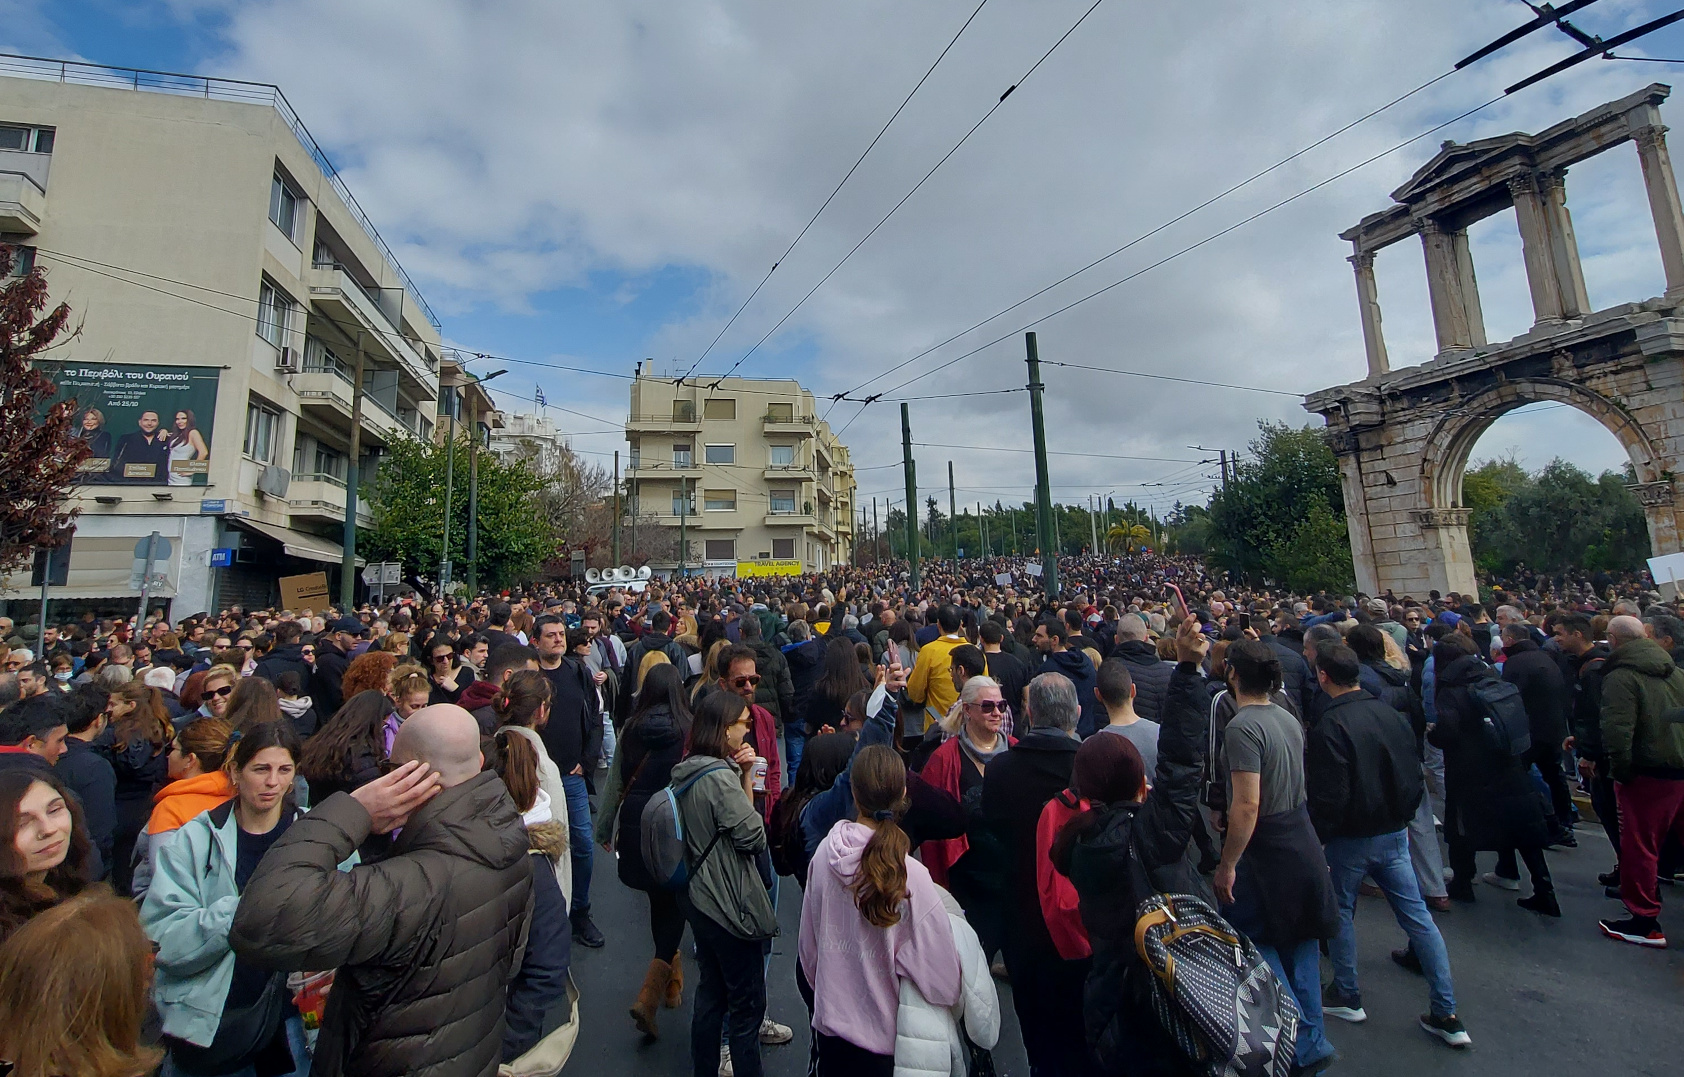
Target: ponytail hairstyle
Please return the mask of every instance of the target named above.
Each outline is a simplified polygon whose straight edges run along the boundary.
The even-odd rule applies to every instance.
[[[259,752],[269,748],[280,748],[287,751],[296,766],[303,753],[301,741],[289,721],[280,720],[250,724],[231,732],[223,768],[232,782],[245,766],[249,765]],[[190,726],[182,732],[184,737],[191,730]]]
[[[199,718],[178,730],[174,738],[183,754],[194,756],[202,770],[207,773],[222,769],[226,762],[233,730],[226,720],[207,716]]]
[[[432,692],[432,682],[426,670],[418,663],[412,660],[405,660],[396,665],[388,676],[387,689],[389,696],[395,701],[413,692],[423,691]]]
[[[876,827],[861,856],[858,870],[849,884],[858,910],[868,923],[880,928],[892,927],[900,921],[900,905],[907,895],[906,859],[910,852],[910,840],[897,821],[908,806],[905,766],[897,754],[885,745],[873,745],[862,749],[854,760],[852,770],[853,795],[860,815],[872,818]]]
[[[538,729],[537,712],[551,701],[553,688],[549,679],[542,671],[519,670],[512,673],[504,687],[495,698],[492,705],[500,724]]]
[[[531,810],[536,803],[539,790],[538,753],[526,735],[511,729],[502,729],[492,737],[482,738],[483,769],[495,772],[504,783],[516,807],[523,815]]]

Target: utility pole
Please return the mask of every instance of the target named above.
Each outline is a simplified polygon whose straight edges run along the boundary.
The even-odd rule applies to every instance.
[[[467,587],[470,598],[478,594],[477,577],[478,538],[477,517],[478,500],[477,495],[477,452],[480,441],[481,422],[477,410],[470,418],[469,472],[469,503],[466,553],[467,567]],[[481,385],[503,374],[507,370],[499,370],[482,377],[474,378],[474,385]],[[489,396],[482,390],[480,394],[489,400]]]
[[[621,563],[621,522],[622,508],[620,478],[620,454],[617,449],[614,453],[614,501],[611,540],[611,559],[614,566],[618,567]]]
[[[354,366],[346,488],[345,517],[342,533],[342,551],[340,590],[340,606],[342,614],[349,615],[354,605],[355,564],[356,560],[356,520],[360,479],[361,421],[363,400],[364,356],[360,329],[356,338],[356,358]]]
[[[954,481],[953,464],[951,459],[948,463],[948,469],[950,500],[950,527],[952,534],[953,562],[954,572],[958,571],[959,554],[957,516]]]
[[[1228,454],[1226,450],[1219,450],[1219,458],[1221,474],[1221,482],[1224,494],[1228,491],[1229,485],[1228,462]]]
[[[1099,553],[1099,534],[1097,524],[1097,515],[1094,500],[1094,495],[1089,494],[1090,506],[1090,527],[1091,539],[1090,554],[1097,557]]]
[[[141,631],[144,627],[146,612],[149,601],[151,578],[156,557],[156,550],[160,532],[152,531],[147,540],[143,577],[142,576],[139,613],[137,617],[135,638],[138,639]],[[44,632],[45,626],[44,620],[41,627]]]
[[[919,565],[918,530],[916,517],[917,503],[916,465],[911,452],[911,436],[908,404],[902,402],[901,415],[903,439],[903,467],[907,502],[906,514],[907,554],[910,568],[909,583],[911,591],[915,593],[920,587],[921,575]]]
[[[1012,550],[1013,556],[1019,556],[1021,552],[1015,506],[1008,509],[1012,531]]]
[[[444,504],[443,543],[438,581],[441,597],[448,591],[451,580],[450,531],[453,485],[455,422],[458,404],[457,389],[453,386],[448,389],[446,399],[449,417],[447,440],[447,480]]]
[[[1056,601],[1059,594],[1057,570],[1057,551],[1051,544],[1055,542],[1044,424],[1042,396],[1044,387],[1041,383],[1036,333],[1025,333],[1032,421],[1036,476],[1037,534],[1042,553],[1043,583],[1048,601]]]
[[[877,502],[877,498],[874,496],[872,510],[872,530],[873,552],[872,562],[875,567],[881,561],[881,549],[879,520]]]
[[[982,555],[986,560],[989,556],[989,546],[987,532],[987,521],[983,512],[982,503],[978,502],[977,509],[979,528],[979,536],[982,547]]]

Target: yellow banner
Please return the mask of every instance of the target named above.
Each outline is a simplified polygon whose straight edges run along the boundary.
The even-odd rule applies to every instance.
[[[738,578],[759,577],[798,576],[802,574],[802,563],[797,560],[756,560],[754,561],[737,561],[737,573]]]

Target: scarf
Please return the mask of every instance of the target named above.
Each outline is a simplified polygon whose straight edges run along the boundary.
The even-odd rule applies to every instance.
[[[990,761],[1008,749],[1008,738],[1002,733],[997,736],[996,745],[992,750],[984,750],[975,743],[969,733],[968,723],[960,725],[959,738],[961,751],[981,767],[985,769]]]

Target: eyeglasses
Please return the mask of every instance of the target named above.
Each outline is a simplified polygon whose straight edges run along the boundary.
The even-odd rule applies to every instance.
[[[758,686],[761,680],[760,675],[751,675],[732,678],[732,685],[739,688],[751,686]]]
[[[446,653],[442,654],[437,654],[432,657],[435,662],[447,661],[452,657],[452,653]]]
[[[220,697],[230,695],[234,690],[233,686],[229,685],[225,685],[219,688],[211,690],[205,694],[212,696]]]
[[[236,645],[238,649],[241,649],[246,651],[250,651],[254,649],[254,645],[249,642],[242,642]]]
[[[983,699],[966,704],[976,708],[983,714],[1004,713],[1008,710],[1008,704],[1003,700]]]

